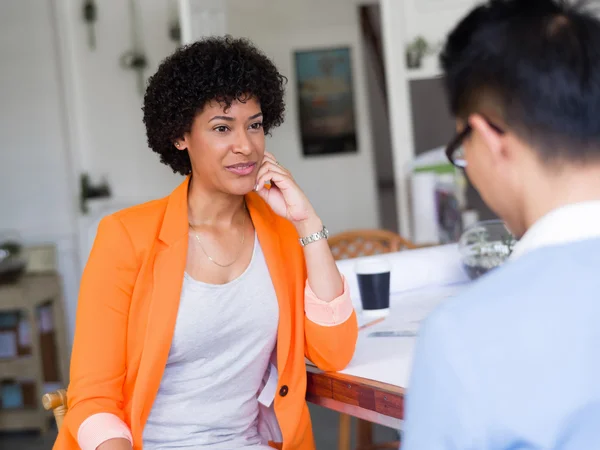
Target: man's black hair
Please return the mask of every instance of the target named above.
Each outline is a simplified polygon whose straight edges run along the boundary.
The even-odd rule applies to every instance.
[[[465,119],[472,113],[485,114],[485,105],[493,105],[499,111],[506,126],[536,149],[544,160],[578,162],[600,159],[600,22],[591,12],[587,12],[582,1],[575,5],[559,0],[489,0],[469,13],[450,34],[440,57],[445,74],[445,80],[451,111],[456,117]]]

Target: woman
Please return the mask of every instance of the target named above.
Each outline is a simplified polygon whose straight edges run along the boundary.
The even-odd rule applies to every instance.
[[[144,119],[150,148],[159,154],[162,162],[187,178],[169,197],[130,208],[103,219],[82,279],[68,393],[69,409],[55,448],[92,450],[151,449],[314,449],[309,413],[304,399],[306,387],[305,356],[324,370],[341,370],[352,358],[357,336],[357,324],[347,288],[328,247],[326,229],[292,176],[265,148],[265,135],[284,120],[284,79],[269,60],[247,41],[229,38],[211,38],[183,48],[164,61],[150,81],[144,100]]]

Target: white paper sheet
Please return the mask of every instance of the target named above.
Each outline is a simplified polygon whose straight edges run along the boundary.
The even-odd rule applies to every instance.
[[[421,289],[406,293],[393,295],[391,299],[391,313],[389,317],[377,324],[366,328],[360,331],[355,354],[350,364],[342,373],[400,386],[407,387],[411,368],[414,345],[417,337],[368,337],[371,333],[379,331],[408,331],[417,333],[420,324],[440,303],[464,289],[466,284],[452,286],[438,287]]]

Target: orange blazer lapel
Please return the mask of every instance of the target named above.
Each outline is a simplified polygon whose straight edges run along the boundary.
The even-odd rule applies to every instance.
[[[283,373],[287,360],[291,343],[292,329],[290,298],[292,294],[288,284],[283,262],[278,231],[275,221],[276,215],[263,200],[255,193],[246,195],[246,202],[260,243],[262,248],[277,297],[279,306],[279,322],[277,344],[277,364],[279,374]]]
[[[188,242],[188,227],[187,196],[189,177],[169,197],[163,223],[160,232],[153,266],[148,270],[152,270],[153,287],[151,296],[146,333],[136,388],[136,396],[139,400],[140,407],[141,429],[144,426],[159,388],[163,373],[167,362],[176,322],[187,256]]]

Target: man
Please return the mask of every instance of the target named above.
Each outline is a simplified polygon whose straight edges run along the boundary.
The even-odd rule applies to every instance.
[[[591,13],[557,0],[489,0],[471,12],[449,36],[441,57],[451,109],[457,120],[458,135],[448,147],[449,160],[463,168],[483,198],[520,240],[507,264],[477,281],[458,297],[444,304],[425,322],[418,341],[406,408],[405,435],[401,450],[492,449],[562,449],[575,443],[579,449],[600,449],[600,425],[589,417],[599,419],[600,399],[600,22]]]

